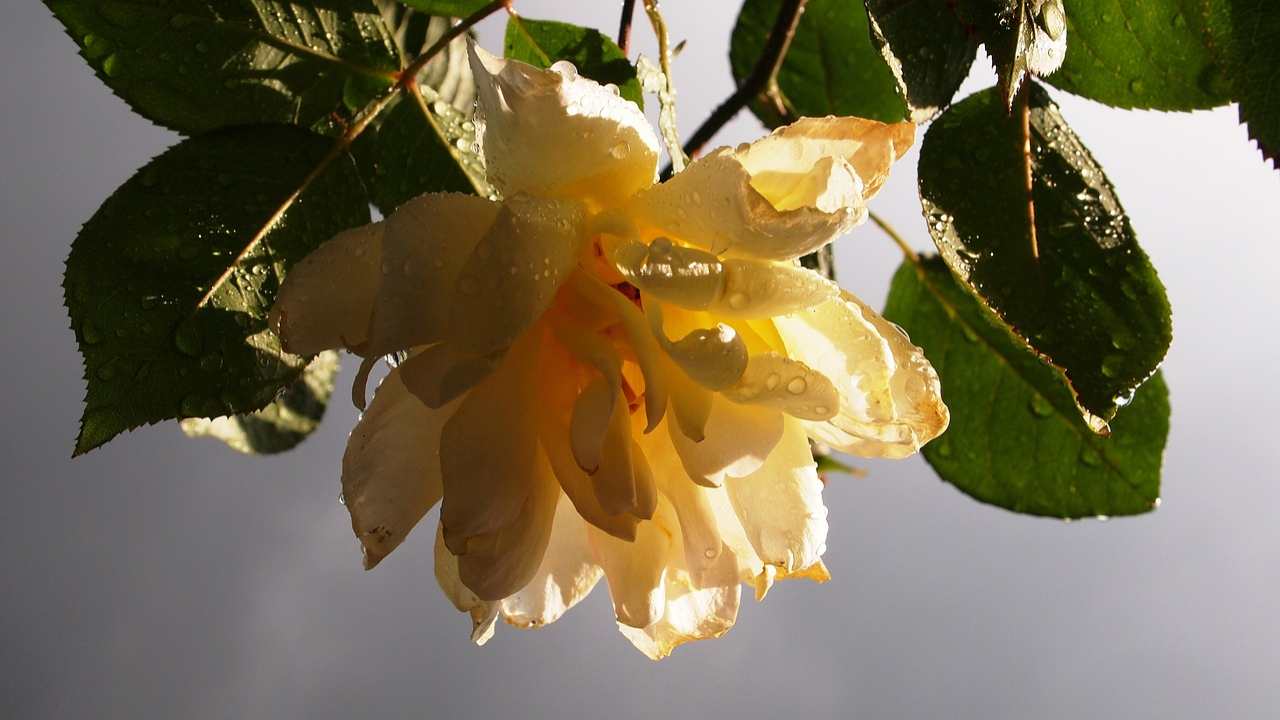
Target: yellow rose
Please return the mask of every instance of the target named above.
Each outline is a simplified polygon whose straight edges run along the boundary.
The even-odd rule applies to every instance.
[[[366,358],[354,394],[361,403],[368,370],[378,357],[401,354],[352,433],[343,463],[343,492],[369,568],[392,551],[436,502],[443,500],[436,549],[436,578],[456,607],[471,614],[477,643],[489,639],[496,617],[523,628],[552,623],[606,577],[621,631],[648,656],[661,659],[682,642],[724,634],[736,620],[741,581],[751,582],[761,598],[775,579],[797,576],[825,580],[826,513],[808,439],[862,456],[905,457],[945,429],[948,417],[932,367],[901,331],[852,296],[794,261],[859,224],[892,164],[913,141],[913,126],[847,118],[803,119],[752,144],[713,151],[667,182],[655,184],[659,143],[639,108],[562,63],[543,70],[471,49],[488,178],[503,200],[433,193],[408,202],[384,221],[340,234],[293,268],[273,310],[273,323],[288,350],[303,355],[341,346]]]

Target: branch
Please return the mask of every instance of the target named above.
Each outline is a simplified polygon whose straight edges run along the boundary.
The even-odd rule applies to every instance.
[[[898,247],[902,252],[905,258],[918,266],[920,263],[919,255],[911,247],[897,230],[876,213],[869,210],[868,215],[869,219],[883,231]]]
[[[1030,248],[1033,261],[1039,261],[1039,250],[1034,199],[1034,179],[1030,124],[1030,89],[1031,81],[1028,77],[1023,83],[1020,94],[1020,150],[1023,164],[1025,183]]]
[[[635,0],[623,0],[619,29],[617,37],[617,44],[621,50],[624,56],[628,55],[630,35],[634,11]]]
[[[739,87],[713,111],[687,142],[684,147],[686,154],[693,156],[699,153],[704,145],[731,119],[752,100],[761,95],[765,95],[776,105],[781,105],[781,96],[777,89],[777,76],[789,48],[807,0],[784,0],[764,48],[755,66]],[[664,177],[669,176],[671,169],[669,165],[663,172]],[[785,116],[786,110],[783,106],[780,110]]]

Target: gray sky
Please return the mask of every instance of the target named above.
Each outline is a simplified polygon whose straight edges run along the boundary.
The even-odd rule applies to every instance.
[[[1263,718],[1280,703],[1274,669],[1280,665],[1280,533],[1274,410],[1280,342],[1273,330],[1277,299],[1280,174],[1263,165],[1231,108],[1193,115],[1117,112],[1055,92],[1068,118],[1108,171],[1169,291],[1174,310],[1175,342],[1165,366],[1174,410],[1160,511],[1142,518],[1072,524],[1021,517],[975,503],[935,478],[923,462],[874,463],[866,480],[837,478],[825,492],[833,523],[826,560],[836,578],[828,585],[783,584],[762,604],[746,603],[737,627],[724,639],[687,646],[659,665],[647,661],[614,631],[605,588],[546,631],[524,632],[504,627],[485,649],[469,645],[467,621],[441,595],[432,578],[431,532],[420,531],[373,573],[364,573],[338,494],[338,463],[356,411],[337,400],[318,435],[283,458],[245,458],[209,441],[187,441],[172,423],[137,431],[75,461],[69,460],[83,393],[80,362],[61,302],[60,275],[73,236],[106,196],[175,137],[133,115],[96,80],[42,4],[29,0],[11,5],[0,33],[0,90],[6,99],[0,202],[2,328],[7,341],[2,442],[6,494],[0,544],[6,550],[0,599],[0,716],[18,718],[135,717],[652,717],[776,717],[785,712],[877,718]],[[736,4],[670,2],[667,9],[674,36],[692,39],[676,67],[685,134],[731,89],[726,49]],[[842,283],[874,304],[882,303],[898,252],[871,227],[863,227],[837,245]],[[875,206],[923,247],[928,243],[915,194],[915,153],[900,164]],[[556,3],[519,0],[523,13],[615,29],[615,3]],[[743,115],[718,140],[738,143],[761,133],[754,119]],[[490,20],[482,29],[483,43],[498,50],[502,22]],[[970,79],[969,90],[991,82],[985,71]],[[637,45],[652,44],[638,21]]]

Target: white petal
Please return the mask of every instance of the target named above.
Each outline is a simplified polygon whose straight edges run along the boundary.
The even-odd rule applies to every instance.
[[[443,593],[460,612],[470,613],[472,623],[471,638],[478,645],[483,645],[493,636],[494,626],[500,603],[482,600],[463,584],[459,576],[458,559],[445,546],[441,529],[438,525],[434,549],[434,572],[437,582]]]
[[[677,522],[667,502],[660,501],[654,518],[639,523],[635,541],[628,543],[589,526],[588,535],[596,561],[603,568],[618,622],[642,629],[660,619],[665,605],[665,578],[669,553],[676,531]]]
[[[445,423],[441,438],[441,465],[444,493],[441,516],[445,539],[451,551],[460,555],[466,550],[466,537],[496,531],[510,524],[520,513],[541,469],[535,462],[537,443],[536,369],[541,332],[535,330],[521,339],[496,371],[473,389],[462,399],[456,413]]]
[[[884,182],[891,164],[910,146],[915,127],[907,123],[890,125],[854,118],[805,118],[749,145],[719,149],[695,161],[683,172],[638,194],[631,204],[632,215],[648,230],[646,236],[666,235],[722,255],[789,260],[814,251],[866,219],[866,203]]]
[[[653,183],[658,161],[658,140],[640,108],[615,92],[579,75],[569,63],[557,63],[545,71],[518,61],[500,59],[473,45],[470,59],[478,89],[478,115],[484,123],[481,138],[489,181],[505,195],[522,192],[551,197],[584,197],[601,206],[611,206]]]
[[[751,355],[745,372],[738,382],[722,391],[723,395],[734,402],[754,404],[774,408],[801,419],[817,421],[829,420],[838,412],[840,399],[835,386],[829,379],[803,363],[773,352]]]
[[[665,658],[678,646],[688,642],[719,637],[726,633],[735,624],[740,603],[741,590],[737,576],[737,563],[732,551],[726,550],[718,558],[709,575],[717,581],[700,585],[693,582],[690,576],[678,564],[666,574],[664,592],[665,608],[659,620],[643,628],[635,628],[619,622],[619,630],[638,649],[651,659],[658,660]]]
[[[378,290],[366,355],[377,356],[441,340],[445,333],[457,279],[477,244],[495,222],[501,208],[499,204],[483,198],[458,194],[427,194],[404,203],[386,220]]]
[[[782,436],[783,414],[771,408],[734,403],[716,394],[704,430],[704,440],[696,443],[672,427],[669,434],[687,473],[694,481],[707,486],[720,486],[727,477],[742,477],[758,471]]]
[[[663,308],[658,302],[650,302],[645,308],[654,336],[670,358],[694,381],[708,389],[717,389],[730,386],[742,376],[748,361],[748,350],[745,343],[732,326],[717,322],[714,327],[698,326],[705,314],[695,314],[673,307]],[[668,328],[672,329],[680,339],[672,342],[668,336]]]
[[[808,310],[773,320],[790,356],[822,373],[833,382],[840,396],[840,412],[828,421],[805,424],[808,432],[816,439],[842,451],[868,457],[904,458],[946,428],[949,417],[941,399],[937,377],[921,351],[910,344],[902,332],[848,294]]]
[[[459,351],[480,355],[486,355],[506,348],[550,306],[559,287],[576,267],[584,240],[582,207],[576,202],[545,200],[523,195],[506,198],[492,226],[477,243],[461,272],[452,295],[448,339],[456,344]]]
[[[300,355],[312,355],[327,349],[360,347],[368,338],[370,319],[381,276],[379,272],[385,227],[383,222],[343,231],[323,244],[296,264],[287,275],[270,314],[269,325],[281,339],[284,350]]]
[[[776,566],[784,573],[799,571],[817,563],[825,550],[827,511],[821,500],[822,484],[818,477],[807,437],[797,420],[787,419],[782,439],[757,472],[747,477],[726,479],[725,489],[755,551],[765,564]]]
[[[529,584],[514,594],[501,601],[501,610],[506,622],[521,628],[536,628],[552,623],[589,594],[604,573],[593,560],[587,537],[587,529],[568,498],[562,494],[558,503],[550,539],[541,564]]]
[[[371,569],[400,544],[425,513],[440,500],[442,491],[439,450],[441,428],[453,411],[453,407],[430,410],[404,388],[397,370],[392,370],[379,387],[373,401],[351,433],[343,459],[342,480],[344,503],[351,517],[353,530],[363,546],[365,568]]]
[[[529,485],[525,501],[518,514],[507,524],[497,530],[467,537],[465,551],[458,556],[459,576],[463,583],[481,599],[495,601],[503,599],[524,587],[532,580],[543,560],[549,541],[560,490],[544,455],[539,451],[531,464],[533,471],[524,476]]]

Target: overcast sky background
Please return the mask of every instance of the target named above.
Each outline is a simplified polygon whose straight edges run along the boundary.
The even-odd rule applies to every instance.
[[[467,620],[451,608],[432,579],[432,520],[374,572],[365,574],[338,492],[339,460],[356,411],[338,399],[318,434],[292,454],[268,459],[243,457],[212,441],[186,441],[173,423],[136,431],[76,461],[69,460],[83,393],[80,362],[61,300],[60,275],[72,238],[106,196],[176,137],[135,116],[96,79],[41,3],[10,2],[0,33],[0,93],[6,99],[0,153],[0,296],[5,347],[2,448],[5,501],[0,508],[0,716],[9,718],[690,717],[1040,718],[1264,718],[1280,707],[1280,535],[1275,426],[1280,338],[1276,332],[1280,175],[1263,164],[1230,108],[1191,115],[1115,111],[1055,92],[1068,118],[1108,171],[1174,304],[1175,339],[1165,368],[1174,406],[1161,509],[1138,519],[1072,523],[1021,517],[976,503],[938,480],[921,460],[873,463],[866,479],[836,478],[825,492],[833,523],[826,560],[835,578],[829,585],[784,584],[764,604],[745,603],[737,628],[720,640],[686,646],[660,665],[646,660],[614,630],[603,582],[589,600],[551,628],[527,633],[504,627],[485,649],[469,645]],[[727,2],[669,2],[666,9],[674,37],[691,39],[675,67],[685,134],[732,89],[726,48],[737,5]],[[873,227],[862,227],[836,246],[842,284],[879,306],[900,255]],[[922,248],[928,244],[915,193],[915,152],[900,164],[875,206]],[[519,1],[523,14],[615,29],[616,4]],[[757,137],[761,126],[744,114],[717,139],[727,144]],[[482,25],[483,44],[500,50],[501,19]],[[986,70],[970,78],[969,91],[991,83]],[[652,47],[640,15],[636,46]]]

